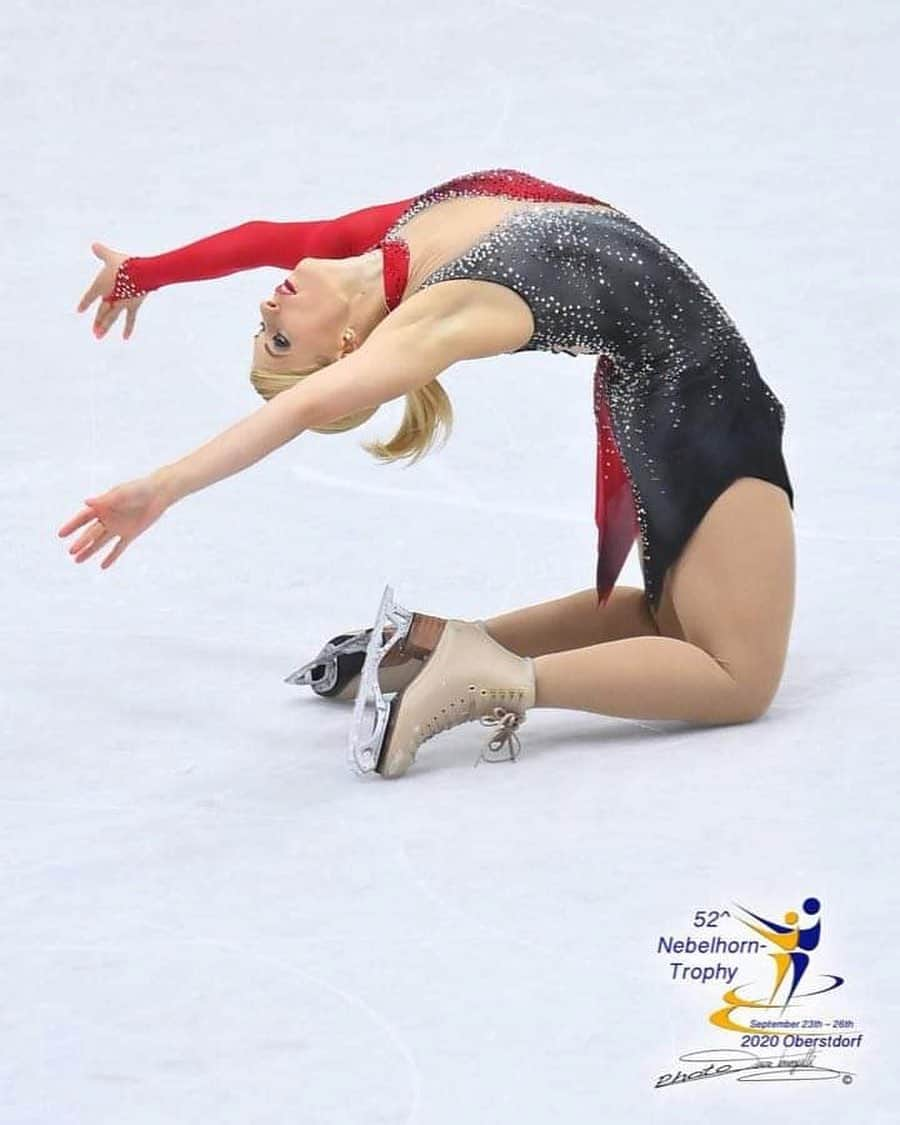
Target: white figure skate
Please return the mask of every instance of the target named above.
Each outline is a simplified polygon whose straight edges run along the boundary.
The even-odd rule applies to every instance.
[[[518,750],[517,728],[525,719],[525,710],[535,703],[535,682],[533,658],[518,656],[495,641],[484,628],[484,623],[440,618],[410,612],[394,602],[391,586],[385,587],[361,672],[349,741],[349,762],[360,773],[376,772],[385,777],[399,777],[410,767],[421,743],[439,732],[474,718],[497,728],[477,761],[515,760]],[[416,676],[399,692],[384,692],[378,678],[380,660],[398,643],[408,654],[420,657],[423,663]],[[389,622],[396,628],[392,636],[385,640],[385,626]],[[504,747],[509,749],[508,759],[499,756]]]

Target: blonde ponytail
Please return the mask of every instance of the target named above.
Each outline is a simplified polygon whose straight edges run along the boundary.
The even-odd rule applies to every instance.
[[[405,458],[414,463],[432,448],[442,427],[445,441],[449,438],[453,422],[452,403],[436,377],[430,383],[406,393],[404,414],[399,429],[388,442],[374,441],[361,443],[362,447],[378,460],[386,463]],[[267,400],[312,374],[321,367],[312,367],[306,370],[282,373],[253,368],[250,373],[250,381],[259,394]],[[327,434],[345,432],[360,425],[369,419],[379,407],[374,406],[352,413],[321,427],[311,427],[315,432]]]

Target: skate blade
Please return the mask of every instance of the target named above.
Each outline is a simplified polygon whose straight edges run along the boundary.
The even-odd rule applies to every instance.
[[[310,686],[321,693],[330,691],[335,686],[338,676],[338,659],[340,655],[366,651],[368,641],[368,630],[363,630],[346,637],[343,641],[337,642],[329,641],[323,648],[315,659],[303,665],[287,676],[283,682],[302,686]],[[319,669],[323,669],[318,675],[314,675]]]
[[[392,587],[386,585],[370,635],[355,702],[348,747],[348,759],[353,769],[361,775],[377,770],[385,734],[390,717],[391,704],[398,693],[382,693],[378,673],[381,660],[391,648],[407,635],[414,615],[394,602]],[[395,628],[388,642],[382,641],[385,622],[390,622]]]

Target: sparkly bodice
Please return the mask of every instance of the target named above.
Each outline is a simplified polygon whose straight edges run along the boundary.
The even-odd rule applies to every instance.
[[[614,209],[600,210],[595,207],[545,203],[538,209],[526,209],[509,214],[467,251],[433,271],[419,285],[423,288],[449,280],[465,279],[494,281],[513,290],[528,304],[535,322],[533,336],[515,352],[540,350],[571,355],[604,353],[609,347],[606,313],[615,298],[611,275],[620,271],[620,251],[617,247],[609,262],[604,260],[598,237],[605,227],[595,221],[623,215]]]
[[[530,307],[536,327],[530,340],[515,351],[542,351],[610,356],[622,374],[647,378],[656,372],[670,380],[678,378],[690,368],[711,359],[727,344],[735,345],[736,329],[725,309],[684,261],[627,215],[615,209],[556,207],[549,203],[541,209],[511,213],[468,251],[429,274],[420,287],[455,279],[479,279],[499,283],[516,291]]]
[[[649,605],[658,606],[664,577],[715,498],[739,476],[759,477],[783,487],[793,505],[793,492],[780,449],[786,411],[759,373],[752,353],[723,305],[680,256],[627,215],[612,206],[556,207],[554,203],[604,203],[508,169],[463,176],[422,195],[398,217],[384,238],[386,290],[390,309],[403,297],[410,254],[401,230],[411,216],[447,195],[491,194],[546,202],[546,206],[510,212],[472,246],[428,274],[418,288],[458,279],[486,280],[515,291],[531,309],[535,328],[529,341],[515,350],[597,355],[593,391],[598,436],[595,513],[598,532],[597,591],[602,601],[609,596],[636,534],[640,533],[640,558]]]
[[[385,299],[389,311],[395,309],[401,301],[407,285],[410,260],[409,248],[402,234],[409,222],[424,210],[445,200],[492,196],[512,201],[549,202],[547,201],[610,206],[599,198],[567,188],[516,169],[498,168],[467,173],[443,182],[414,197],[409,205],[397,214],[380,239],[367,249],[382,249]]]

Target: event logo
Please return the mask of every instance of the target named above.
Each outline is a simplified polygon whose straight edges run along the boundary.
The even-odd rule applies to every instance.
[[[694,1080],[731,1074],[741,1081],[840,1078],[846,1084],[853,1080],[849,1071],[814,1064],[815,1053],[823,1049],[859,1048],[863,1035],[846,1033],[857,1026],[854,1020],[843,1017],[828,1019],[818,1017],[810,1010],[822,1003],[818,999],[842,987],[846,978],[832,973],[817,974],[809,967],[822,939],[820,899],[810,896],[803,900],[801,913],[792,908],[782,913],[780,922],[735,903],[736,913],[725,910],[695,910],[692,924],[695,929],[717,930],[723,920],[739,923],[758,937],[731,939],[718,935],[702,938],[660,937],[656,953],[735,955],[740,958],[752,958],[749,979],[733,984],[741,965],[719,962],[698,965],[683,961],[670,961],[671,980],[699,982],[723,981],[729,986],[708,1016],[708,1023],[730,1035],[739,1034],[740,1045],[691,1051],[679,1056],[679,1062],[708,1064],[697,1068],[659,1075],[655,1084],[658,1088]],[[761,1048],[780,1048],[780,1054],[759,1053]]]
[[[761,925],[756,925],[744,919],[738,920],[776,946],[779,951],[766,953],[774,962],[774,982],[768,997],[748,998],[740,996],[739,986],[726,992],[723,996],[726,1006],[712,1013],[709,1018],[714,1025],[728,1030],[752,1032],[760,1024],[755,1021],[752,1027],[735,1022],[732,1014],[742,1009],[757,1010],[779,1009],[782,1016],[789,1006],[796,1006],[797,1000],[831,991],[844,983],[844,978],[828,973],[829,983],[824,987],[801,993],[796,991],[809,965],[811,951],[818,947],[822,926],[818,917],[812,925],[800,926],[798,912],[791,910],[784,913],[784,925],[767,919],[742,907],[737,907]],[[802,908],[807,916],[814,917],[820,913],[820,901],[811,897],[804,901]],[[786,981],[788,987],[783,990],[785,997],[782,1004],[776,1003],[776,997]],[[773,1027],[773,1034],[782,1034]]]

